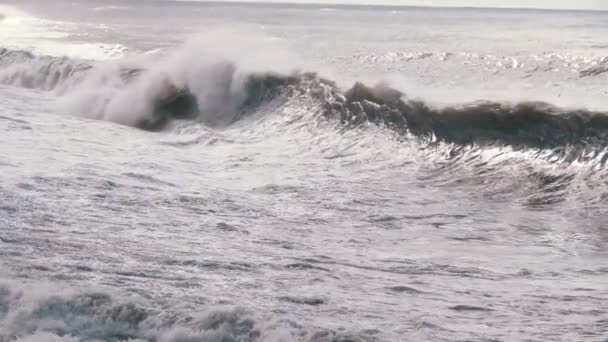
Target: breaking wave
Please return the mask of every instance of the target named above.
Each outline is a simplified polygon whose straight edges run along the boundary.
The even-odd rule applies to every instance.
[[[285,64],[276,71],[268,72],[268,64],[257,65],[251,61],[261,60],[260,56],[248,56],[241,60],[227,59],[229,52],[201,50],[200,44],[190,44],[169,53],[149,55],[133,60],[92,64],[72,59],[36,56],[28,52],[0,49],[0,82],[11,85],[55,91],[62,95],[58,105],[61,111],[92,118],[106,120],[150,130],[159,130],[168,127],[174,119],[186,119],[210,126],[227,126],[248,115],[259,112],[264,105],[274,103],[278,105],[303,106],[325,118],[338,120],[348,127],[355,128],[370,122],[391,129],[403,136],[414,136],[428,142],[439,141],[461,145],[474,144],[479,145],[496,144],[516,147],[555,148],[566,146],[592,147],[593,153],[603,155],[608,144],[608,114],[581,109],[569,110],[539,102],[509,103],[488,101],[438,108],[383,84],[371,87],[358,82],[345,92],[334,82],[320,77],[316,74],[293,71],[294,65]]]
[[[11,50],[4,48],[0,48],[0,83],[20,87],[47,90],[51,90],[62,89],[74,84],[81,78],[84,72],[92,68],[89,64],[67,58],[60,58],[45,56],[37,56],[28,51],[16,50]]]
[[[9,281],[0,284],[0,341],[38,342],[43,341],[63,342],[82,341],[156,341],[160,342],[203,341],[309,341],[319,342],[342,341],[364,341],[363,337],[353,336],[322,330],[306,329],[294,322],[284,319],[275,319],[271,317],[263,317],[247,309],[236,307],[217,307],[201,312],[188,312],[180,308],[155,308],[144,300],[132,297],[126,298],[103,291],[91,292],[75,291],[49,284],[27,284]]]

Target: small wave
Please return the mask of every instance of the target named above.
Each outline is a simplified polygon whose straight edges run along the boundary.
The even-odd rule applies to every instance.
[[[484,312],[493,311],[492,309],[488,308],[475,306],[465,305],[458,305],[456,306],[450,307],[450,309],[456,311],[460,312],[465,311],[471,311]]]
[[[63,288],[49,284],[24,284],[10,281],[0,284],[0,341],[57,341],[65,342],[94,340],[99,341],[118,341],[137,340],[174,342],[185,341],[312,341],[330,341],[345,340],[346,336],[339,333],[312,328],[305,328],[284,318],[277,319],[239,307],[214,307],[202,312],[189,312],[180,307],[168,310],[166,307],[159,310],[145,300],[131,296],[127,299],[104,291],[81,291]],[[349,336],[349,341],[365,341],[366,337]],[[318,300],[305,300],[303,304],[318,305]]]
[[[592,67],[585,69],[579,72],[580,77],[586,77],[597,76],[604,73],[608,72],[608,57],[605,57],[605,58]]]
[[[443,69],[438,65],[450,63],[444,67],[453,68],[471,68],[475,71],[498,73],[509,73],[520,77],[529,78],[533,76],[541,77],[548,73],[565,72],[580,73],[602,63],[603,57],[573,53],[564,54],[556,53],[499,55],[475,52],[410,50],[397,50],[378,53],[371,53],[352,55],[352,59],[365,66],[374,66],[374,69],[380,68],[389,72],[396,70],[402,71],[414,67],[413,71],[423,66]],[[333,63],[341,63],[337,58]]]
[[[108,6],[103,6],[95,7],[93,10],[98,12],[103,11],[123,11],[131,9],[131,7],[127,6],[116,6],[110,5]]]
[[[86,71],[92,68],[90,64],[67,58],[59,58],[43,56],[37,56],[27,51],[15,50],[11,50],[4,48],[0,48],[0,83],[20,87],[47,90],[54,90],[78,79]]]

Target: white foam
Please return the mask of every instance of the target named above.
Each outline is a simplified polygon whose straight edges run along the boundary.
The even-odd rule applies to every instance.
[[[0,44],[4,47],[30,51],[37,54],[61,57],[69,57],[93,60],[103,60],[116,59],[122,57],[126,51],[126,47],[119,44],[114,44],[87,42],[69,41],[70,32],[77,30],[78,26],[73,23],[50,20],[34,17],[12,6],[0,5],[0,14],[3,18],[0,22]]]
[[[204,115],[203,120],[217,122],[230,121],[230,113],[236,114],[236,109],[243,97],[243,87],[247,74],[268,72],[287,73],[304,64],[279,46],[278,42],[261,35],[236,29],[221,29],[193,36],[180,46],[171,50],[129,57],[116,62],[103,63],[87,73],[87,77],[75,88],[60,99],[57,108],[59,112],[82,116],[90,118],[107,120],[127,125],[135,125],[152,114],[151,107],[167,81],[179,87],[187,87],[199,99],[199,108]],[[125,85],[118,71],[135,67],[147,70],[131,84]]]

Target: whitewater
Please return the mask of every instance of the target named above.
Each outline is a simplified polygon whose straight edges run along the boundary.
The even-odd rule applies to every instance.
[[[608,29],[607,12],[452,8],[256,4],[177,1],[112,0],[67,1],[1,0],[0,11],[0,342],[147,341],[170,342],[217,341],[608,341],[608,182]]]

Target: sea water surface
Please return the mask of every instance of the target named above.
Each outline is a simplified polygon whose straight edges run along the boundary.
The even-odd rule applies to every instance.
[[[606,12],[201,3],[169,1],[63,1],[3,0],[0,7],[0,341],[608,341],[608,183],[608,19]],[[167,81],[197,96],[200,115],[185,120],[169,118],[160,131],[138,129],[153,113],[154,104]]]

